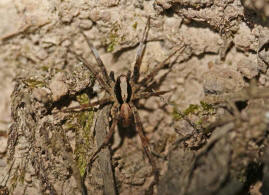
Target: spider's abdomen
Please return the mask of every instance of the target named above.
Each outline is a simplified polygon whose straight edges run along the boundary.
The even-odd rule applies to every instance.
[[[132,112],[130,107],[128,103],[123,103],[121,106],[120,110],[121,122],[122,126],[125,127],[129,127],[132,121]]]

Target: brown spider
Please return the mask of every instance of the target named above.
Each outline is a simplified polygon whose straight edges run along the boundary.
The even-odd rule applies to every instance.
[[[184,50],[184,45],[175,50],[175,51],[162,62],[144,78],[139,82],[140,67],[145,46],[146,39],[149,28],[150,18],[148,18],[143,34],[142,38],[140,41],[136,56],[133,72],[129,71],[127,75],[122,74],[115,80],[113,71],[111,72],[109,77],[106,69],[95,47],[90,43],[85,34],[81,32],[87,42],[88,45],[97,62],[99,69],[98,71],[81,56],[72,50],[68,50],[91,71],[101,86],[109,95],[101,100],[75,107],[68,108],[61,111],[71,111],[79,108],[83,110],[89,108],[99,105],[112,104],[111,112],[112,120],[112,124],[107,135],[99,148],[94,153],[90,159],[90,165],[102,148],[108,144],[114,132],[116,126],[118,122],[124,127],[129,127],[134,122],[136,131],[137,131],[141,139],[144,150],[152,166],[152,170],[157,178],[158,173],[154,159],[150,151],[148,139],[144,135],[141,121],[136,107],[135,106],[135,101],[153,96],[158,96],[168,92],[171,90],[163,91],[157,91],[159,92],[152,91],[153,87],[153,80],[157,73],[167,64],[168,60],[180,50]]]

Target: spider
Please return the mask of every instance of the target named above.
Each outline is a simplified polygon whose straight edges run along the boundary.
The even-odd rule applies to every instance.
[[[184,45],[178,48],[163,61],[156,66],[149,74],[142,79],[140,79],[140,68],[146,42],[146,38],[149,30],[150,22],[150,17],[148,17],[146,25],[144,29],[143,34],[138,47],[134,67],[132,72],[129,70],[127,74],[121,74],[115,79],[113,71],[108,76],[108,72],[99,55],[96,48],[90,43],[86,35],[81,30],[81,32],[93,54],[97,63],[98,71],[93,65],[89,64],[85,58],[70,49],[69,50],[77,59],[79,61],[90,70],[102,88],[108,93],[108,97],[99,100],[91,103],[65,109],[61,111],[71,111],[75,109],[79,109],[83,110],[97,106],[101,106],[107,104],[112,104],[111,111],[112,122],[109,131],[100,147],[94,152],[90,159],[90,164],[92,163],[96,156],[104,147],[108,145],[118,123],[123,127],[127,128],[134,124],[136,130],[141,140],[143,147],[152,167],[152,172],[156,175],[158,175],[158,171],[149,146],[149,141],[143,132],[143,128],[139,114],[135,104],[136,100],[148,98],[152,96],[160,96],[172,90],[158,91],[153,91],[153,85],[154,79],[158,72],[166,65],[170,58],[176,54],[179,50],[183,51]]]

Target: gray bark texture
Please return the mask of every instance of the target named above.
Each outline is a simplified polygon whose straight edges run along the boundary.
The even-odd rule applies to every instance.
[[[12,194],[16,195],[57,194],[99,194],[112,195],[116,194],[201,195],[269,194],[269,70],[269,2],[265,0],[125,0],[39,0],[1,0],[0,5],[0,84],[0,195]],[[108,71],[114,71],[116,77],[133,69],[137,49],[149,15],[151,18],[146,47],[141,66],[141,78],[148,74],[180,45],[185,44],[184,51],[174,56],[163,70],[158,73],[155,78],[156,90],[174,90],[162,96],[142,99],[136,102],[140,117],[160,174],[160,181],[153,187],[152,167],[144,151],[138,134],[129,129],[117,128],[110,145],[101,150],[94,162],[89,166],[89,160],[97,147],[101,145],[111,124],[111,105],[107,105],[74,112],[61,112],[63,109],[99,100],[106,95],[89,70],[82,65],[69,50],[74,51],[85,58],[98,70],[96,62],[79,30],[84,32],[90,41],[97,49]]]

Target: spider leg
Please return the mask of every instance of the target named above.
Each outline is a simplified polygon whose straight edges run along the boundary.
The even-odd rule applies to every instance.
[[[154,175],[154,184],[158,183],[159,177],[159,173],[154,159],[152,154],[150,150],[149,143],[148,139],[146,137],[143,132],[143,127],[141,122],[140,117],[136,108],[132,103],[131,106],[130,104],[134,116],[135,122],[136,131],[138,132],[140,138],[145,152],[149,160],[152,167],[152,171]]]
[[[135,63],[133,71],[132,80],[132,82],[137,83],[138,79],[139,79],[140,69],[141,64],[144,51],[145,47],[145,44],[147,36],[149,29],[150,21],[150,17],[148,17],[147,23],[144,30],[143,35],[139,43],[139,46],[137,50]]]
[[[163,83],[167,76],[172,70],[172,65],[170,68],[169,66],[169,71],[168,71],[159,78],[157,79],[159,80],[153,80],[147,84],[146,90],[148,91],[151,90],[160,88],[161,84]]]
[[[95,58],[97,63],[101,70],[103,76],[106,82],[106,84],[107,82],[109,86],[110,85],[110,81],[106,68],[99,55],[96,48],[94,47],[92,43],[90,43],[89,39],[87,37],[84,32],[80,31],[83,36],[85,39],[88,45],[91,50],[91,51]]]
[[[155,67],[157,68],[154,68],[144,79],[143,78],[141,82],[138,83],[142,85],[147,85],[155,76],[166,64],[169,59],[174,56],[177,52],[181,50],[181,53],[185,47],[185,45],[182,46],[177,49],[164,60]]]
[[[119,114],[117,112],[113,117],[113,110],[115,110],[117,106],[117,104],[114,104],[112,108],[112,113],[113,119],[112,124],[107,135],[106,136],[103,142],[97,149],[93,154],[90,159],[88,165],[89,168],[94,161],[96,157],[96,156],[102,149],[103,148],[107,145],[108,145],[109,142],[115,130],[115,128],[118,122],[119,118]]]
[[[102,99],[91,103],[85,104],[84,104],[77,106],[70,107],[62,110],[59,112],[79,112],[84,110],[88,110],[88,109],[98,105],[101,105],[111,102],[111,98],[104,98]],[[80,110],[77,110],[78,109]]]
[[[108,83],[103,80],[103,79],[99,74],[93,67],[92,65],[87,62],[87,60],[80,55],[75,52],[69,48],[68,51],[74,55],[77,59],[78,61],[82,62],[85,67],[87,67],[98,81],[102,88],[106,90],[110,95],[111,93],[111,88],[108,84]]]
[[[134,95],[133,100],[141,99],[145,98],[143,99],[153,96],[157,96],[162,95],[166,93],[173,91],[171,90],[163,90],[165,91],[150,92],[142,92]]]

